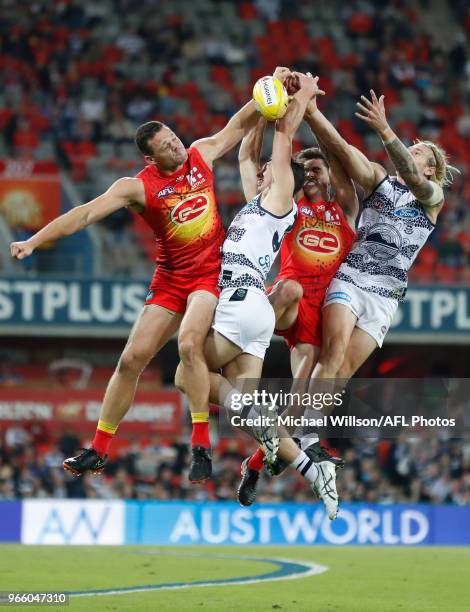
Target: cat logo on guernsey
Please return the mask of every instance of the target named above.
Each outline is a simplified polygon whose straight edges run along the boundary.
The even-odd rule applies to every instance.
[[[192,196],[184,200],[178,204],[172,209],[170,217],[171,221],[177,225],[187,224],[193,222],[201,217],[208,211],[210,204],[209,200],[206,195],[201,194],[196,196]]]
[[[327,255],[335,254],[339,251],[340,245],[338,238],[335,234],[312,228],[305,228],[297,235],[297,242],[302,249],[319,254],[329,254]]]

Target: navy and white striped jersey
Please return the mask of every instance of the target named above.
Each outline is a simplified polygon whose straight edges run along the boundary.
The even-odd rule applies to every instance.
[[[364,202],[364,207],[359,220],[356,238],[351,251],[337,272],[336,278],[353,284],[362,290],[401,301],[405,297],[408,279],[408,271],[434,228],[434,224],[428,218],[423,206],[405,185],[399,182],[396,177],[386,176],[373,192]]]

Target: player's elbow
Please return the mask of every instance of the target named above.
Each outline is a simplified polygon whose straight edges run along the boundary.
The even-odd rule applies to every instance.
[[[74,209],[72,212],[75,213],[73,221],[70,228],[71,231],[69,233],[71,234],[84,229],[93,222],[90,211],[83,205]]]

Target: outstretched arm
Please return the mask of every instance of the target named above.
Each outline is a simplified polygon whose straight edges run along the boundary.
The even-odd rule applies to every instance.
[[[347,220],[350,226],[355,230],[355,225],[359,210],[359,203],[354,183],[347,175],[338,157],[334,154],[329,154],[330,172],[330,176],[331,184],[335,192],[335,200],[342,209]]]
[[[191,146],[197,148],[207,165],[211,168],[214,161],[222,156],[237,145],[240,141],[255,125],[258,115],[254,102],[251,100],[234,115],[232,117],[224,128],[212,136],[195,141]]]
[[[321,150],[329,162],[329,170],[330,182],[335,192],[335,200],[342,209],[345,216],[350,226],[355,230],[357,217],[359,210],[359,203],[354,183],[348,176],[337,156],[332,152],[327,150],[323,143],[317,136],[317,141]]]
[[[314,99],[309,104],[305,116],[305,120],[317,138],[322,141],[329,154],[333,154],[337,157],[348,177],[357,183],[364,189],[366,196],[370,194],[376,186],[386,175],[385,169],[381,166],[368,160],[366,156],[356,148],[348,144],[332,124],[318,109]]]
[[[224,128],[213,136],[195,141],[192,145],[199,151],[207,165],[211,168],[214,161],[222,156],[238,144],[256,124],[258,115],[254,102],[255,101],[251,100],[232,117]],[[274,76],[284,82],[292,72],[287,68],[281,67],[277,67],[275,71]]]
[[[383,94],[378,98],[372,89],[370,101],[365,96],[361,96],[361,102],[356,103],[360,111],[355,114],[370,126],[381,138],[385,148],[399,175],[413,194],[425,207],[434,208],[441,206],[444,200],[443,190],[440,186],[426,178],[417,168],[413,157],[408,149],[400,140],[390,127],[386,118]]]
[[[243,139],[240,148],[238,157],[241,177],[244,194],[247,202],[251,200],[257,193],[257,177],[260,166],[260,158],[262,146],[264,131],[266,124],[266,120],[260,115],[256,124]]]
[[[280,215],[285,214],[291,203],[293,197],[294,179],[291,167],[292,147],[293,138],[303,118],[307,104],[313,95],[324,95],[323,91],[317,88],[318,77],[313,78],[311,74],[306,75],[299,75],[300,83],[300,89],[293,97],[290,102],[285,116],[277,122],[273,141],[272,158],[272,185],[263,201],[263,206],[272,213]]]
[[[120,178],[106,192],[88,203],[76,207],[52,221],[26,241],[14,242],[10,245],[11,256],[22,259],[32,254],[34,250],[45,242],[57,240],[59,238],[70,235],[100,220],[121,208],[131,205],[145,206],[145,193],[143,182],[136,178]]]

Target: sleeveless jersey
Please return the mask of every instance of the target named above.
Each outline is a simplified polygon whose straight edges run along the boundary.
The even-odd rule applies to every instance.
[[[336,278],[349,282],[363,290],[389,298],[401,300],[405,297],[408,277],[407,273],[435,226],[428,218],[422,205],[405,185],[401,184],[395,177],[386,176],[373,192],[364,202],[364,206],[359,222],[356,240],[351,251],[337,272]]]
[[[156,262],[163,270],[174,271],[188,275],[196,274],[200,275],[220,267],[221,249],[225,234],[216,204],[213,174],[195,148],[189,148],[188,159],[181,169],[169,176],[162,175],[154,165],[149,165],[136,176],[144,182],[146,201],[146,206],[141,215],[155,233],[157,251]]]
[[[229,227],[222,251],[222,267],[218,285],[223,288],[254,287],[264,292],[266,278],[279,251],[285,234],[293,228],[297,212],[297,206],[293,200],[293,210],[281,217],[276,216],[261,207],[261,194],[258,194],[238,213]]]
[[[351,248],[356,234],[347,221],[341,208],[335,201],[318,201],[311,203],[304,197],[298,201],[298,215],[293,231],[289,233],[283,243],[281,251],[281,269],[277,278],[284,278],[297,279],[304,289],[304,296],[321,303],[332,279]]]

